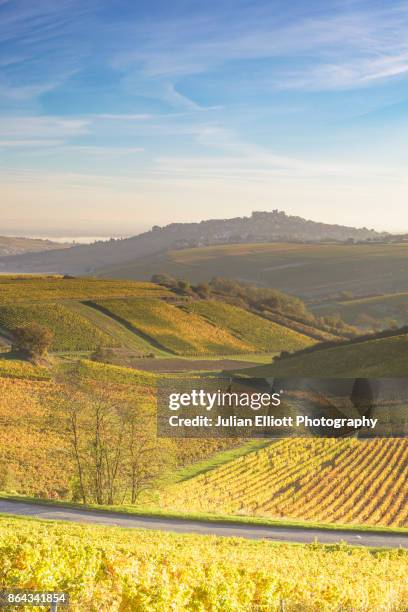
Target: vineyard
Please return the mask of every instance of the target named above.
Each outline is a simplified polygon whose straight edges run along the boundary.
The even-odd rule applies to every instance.
[[[45,381],[15,380],[0,379],[0,490],[14,491],[46,497],[53,496],[63,497],[69,493],[69,482],[72,477],[73,469],[68,458],[67,446],[56,422],[52,420],[52,414],[49,402],[55,389],[53,383]]]
[[[90,278],[64,278],[60,276],[0,276],[0,305],[31,302],[54,302],[60,300],[84,300],[117,296],[124,297],[144,297],[148,296],[161,297],[172,295],[167,289],[151,283],[131,281],[113,280],[102,280]]]
[[[99,301],[98,304],[115,316],[124,320],[150,338],[163,348],[175,354],[200,355],[217,354],[251,353],[255,350],[253,346],[233,336],[229,331],[213,325],[194,313],[187,313],[175,306],[155,299],[148,299],[122,300],[109,300]]]
[[[49,369],[43,366],[39,366],[23,361],[16,360],[0,359],[0,381],[2,377],[7,378],[24,379],[33,380],[48,380],[50,377]]]
[[[377,320],[386,327],[388,319],[395,319],[399,325],[405,325],[408,321],[408,292],[400,292],[362,298],[350,298],[342,300],[324,302],[315,306],[313,310],[315,314],[320,315],[330,314],[334,311],[338,313],[344,321],[353,324],[362,324],[368,326],[375,320]]]
[[[255,377],[275,376],[290,377],[321,377],[323,371],[325,377],[374,377],[406,377],[408,370],[408,333],[385,338],[379,338],[326,349],[319,349],[312,352],[292,356],[276,361],[272,364],[249,369],[243,372]]]
[[[260,351],[272,351],[278,353],[283,350],[290,351],[298,350],[312,344],[311,338],[279,324],[271,322],[240,308],[224,303],[211,300],[193,302],[188,308],[188,312],[200,315],[214,324],[228,330],[244,342],[254,346]]]
[[[59,384],[50,379],[52,374],[49,369],[39,366],[32,366],[24,362],[0,360],[0,490],[52,499],[72,499],[72,486],[75,482],[75,471],[69,454],[64,422],[56,407],[60,390]],[[81,380],[89,384],[108,388],[114,386],[122,391],[125,401],[127,396],[135,401],[135,411],[141,406],[150,406],[154,411],[156,375],[145,372],[83,360],[79,362],[76,371]],[[176,466],[182,467],[212,456],[218,452],[240,444],[240,440],[220,439],[210,440],[191,439],[166,441],[168,450],[174,457]],[[7,365],[10,369],[1,369]]]
[[[115,339],[99,329],[88,320],[79,314],[71,311],[64,305],[55,303],[36,304],[11,306],[0,306],[0,326],[4,327],[11,331],[16,328],[24,326],[31,322],[35,322],[52,330],[53,338],[51,349],[55,351],[93,350],[100,346],[109,347],[118,345]]]
[[[5,276],[0,278],[0,328],[9,334],[16,328],[35,322],[49,329],[53,335],[51,350],[64,352],[91,351],[101,348],[124,348],[134,353],[136,357],[167,357],[177,355],[188,357],[211,356],[246,355],[245,360],[250,361],[250,355],[256,353],[278,353],[282,351],[295,351],[315,344],[316,340],[304,333],[291,329],[292,323],[270,321],[241,308],[220,301],[200,299],[191,295],[183,296],[157,284],[132,281],[105,280],[51,276]],[[6,342],[2,351],[8,351]]]
[[[315,544],[297,546],[210,536],[178,535],[161,532],[128,530],[117,528],[60,524],[29,520],[2,518],[0,522],[0,588],[17,586],[22,589],[69,591],[72,610],[148,612],[167,610],[213,612],[224,610],[238,611],[249,610],[330,612],[337,610],[405,612],[408,598],[406,577],[408,570],[408,553],[402,550],[386,551],[371,551],[340,544],[329,546]]]
[[[408,442],[404,439],[379,439],[362,441],[354,439],[306,439],[293,438],[276,441],[266,448],[237,459],[206,473],[172,487],[162,495],[163,506],[184,510],[288,518],[337,523],[352,523],[400,527],[408,525]]]

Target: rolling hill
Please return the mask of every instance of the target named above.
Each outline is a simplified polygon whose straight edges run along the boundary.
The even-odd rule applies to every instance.
[[[0,280],[0,331],[12,338],[14,329],[35,322],[50,329],[54,336],[51,350],[68,352],[91,351],[103,347],[118,347],[137,357],[201,356],[248,355],[256,353],[275,353],[297,350],[313,345],[316,341],[313,337],[244,310],[214,300],[208,301],[181,295],[154,283],[86,278],[66,278],[58,276],[2,276]]]
[[[214,300],[200,300],[187,305],[185,310],[189,313],[197,314],[215,325],[225,328],[244,342],[257,347],[258,350],[272,352],[278,353],[284,350],[298,350],[312,344],[310,337],[299,333],[289,328],[264,319],[241,308]]]
[[[300,217],[289,216],[278,210],[270,212],[254,212],[250,217],[208,220],[197,223],[175,223],[162,227],[154,226],[152,230],[131,238],[97,242],[91,245],[79,245],[66,250],[56,250],[52,254],[42,253],[3,258],[0,261],[0,271],[9,272],[25,272],[87,274],[93,274],[98,270],[113,265],[121,264],[172,249],[183,249],[189,247],[235,243],[282,241],[308,241],[317,242],[327,240],[338,241],[379,239],[384,235],[365,228],[358,229],[344,226],[325,224],[307,220]]]
[[[366,377],[380,378],[385,377],[406,377],[408,372],[408,334],[396,332],[393,336],[382,338],[375,338],[363,341],[356,341],[336,347],[315,350],[301,353],[281,359],[276,360],[273,364],[242,370],[241,374],[257,377],[288,377],[343,378]]]
[[[16,328],[34,322],[46,327],[52,331],[53,335],[52,350],[61,351],[94,350],[100,346],[109,347],[120,346],[118,340],[101,330],[81,314],[71,311],[66,305],[55,303],[34,304],[11,306],[0,306],[0,327],[5,328],[11,332]]]
[[[323,298],[346,291],[352,291],[356,296],[380,292],[391,293],[408,291],[408,243],[400,244],[340,244],[248,243],[244,244],[213,246],[188,249],[173,250],[131,261],[125,264],[109,266],[101,272],[101,277],[147,279],[157,273],[165,273],[186,279],[192,282],[208,282],[212,277],[220,276],[276,289],[305,298]]]
[[[199,355],[218,354],[222,355],[258,352],[272,352],[277,353],[283,350],[295,350],[311,345],[315,342],[309,337],[275,323],[265,320],[242,309],[229,306],[220,302],[196,302],[179,306],[148,298],[147,299],[101,300],[96,303],[97,307],[102,308],[104,312],[124,322],[140,332],[160,348],[178,355]]]
[[[340,300],[324,302],[311,307],[312,311],[319,316],[335,312],[339,314],[344,321],[353,325],[357,324],[363,327],[371,327],[376,323],[385,328],[390,319],[401,325],[408,323],[408,292],[401,292],[382,295],[375,295],[358,298],[348,298]]]
[[[53,250],[59,250],[69,248],[73,244],[67,243],[59,243],[44,239],[35,239],[22,237],[0,236],[0,257],[18,255],[26,253],[34,253]]]

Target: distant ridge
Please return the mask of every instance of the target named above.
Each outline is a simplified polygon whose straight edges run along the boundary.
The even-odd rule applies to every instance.
[[[336,242],[381,240],[387,234],[364,228],[356,228],[332,224],[319,223],[296,216],[289,216],[284,211],[274,210],[269,212],[253,212],[250,217],[238,217],[230,219],[214,219],[193,223],[173,223],[163,227],[155,226],[149,231],[130,238],[97,242],[91,245],[80,245],[67,249],[60,249],[49,252],[0,258],[0,272],[36,272],[53,273],[92,274],[107,266],[125,262],[171,249],[177,249],[224,244],[253,242],[313,242],[332,241]]]
[[[0,257],[18,255],[26,253],[40,252],[52,250],[56,249],[61,250],[73,245],[69,243],[59,243],[46,239],[39,239],[9,236],[0,236]]]

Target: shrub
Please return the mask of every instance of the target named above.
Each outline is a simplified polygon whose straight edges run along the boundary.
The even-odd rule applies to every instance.
[[[53,340],[53,334],[49,329],[36,323],[30,323],[25,326],[17,328],[13,330],[14,340],[13,345],[13,349],[24,354],[25,355],[30,358],[40,358],[45,356]]]

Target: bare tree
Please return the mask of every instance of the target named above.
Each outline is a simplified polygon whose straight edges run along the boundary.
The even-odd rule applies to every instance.
[[[132,503],[136,503],[142,491],[152,488],[158,480],[174,463],[170,445],[156,436],[156,423],[154,406],[148,404],[138,396],[137,390],[128,385],[123,385],[110,382],[99,383],[81,380],[76,373],[71,373],[61,376],[58,382],[57,402],[63,421],[63,430],[67,436],[73,464],[75,468],[80,497],[84,503],[91,501],[101,504],[123,503],[127,498]]]

